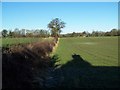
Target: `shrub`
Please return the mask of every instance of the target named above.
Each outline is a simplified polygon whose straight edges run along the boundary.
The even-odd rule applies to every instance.
[[[39,69],[40,72],[41,70],[41,74],[43,74],[42,72],[45,71],[45,69],[50,67],[52,65],[50,65],[51,63],[49,55],[52,51],[52,50],[55,45],[55,44],[52,40],[51,42],[45,41],[45,42],[30,44],[29,45],[27,44],[22,45],[22,44],[15,45],[11,47],[7,48],[3,48],[3,54],[2,52],[3,58],[2,57],[3,61],[2,64],[3,68],[3,89],[6,88],[17,88],[21,87],[24,88],[28,87],[26,88],[34,87],[34,84],[32,83],[35,76],[34,72],[35,73],[36,73],[36,69]],[[41,75],[39,76],[43,76],[41,78],[45,77],[45,75]]]

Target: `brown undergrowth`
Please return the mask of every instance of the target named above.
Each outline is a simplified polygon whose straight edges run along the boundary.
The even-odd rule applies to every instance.
[[[46,70],[48,70],[48,68],[52,66],[52,64],[50,56],[49,56],[56,44],[58,40],[58,38],[55,38],[51,41],[46,41],[22,45],[22,44],[15,45],[11,47],[2,48],[2,66],[3,76],[2,85],[3,89],[6,88],[35,88],[39,86],[40,87],[44,87],[44,81],[46,74]],[[39,74],[39,78],[38,78],[35,76]]]

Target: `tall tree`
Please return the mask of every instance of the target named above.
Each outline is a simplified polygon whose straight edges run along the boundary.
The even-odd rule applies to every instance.
[[[55,37],[60,35],[61,31],[61,29],[65,27],[65,22],[62,21],[58,18],[56,18],[51,21],[50,22],[48,25],[48,27],[51,31],[51,35]]]

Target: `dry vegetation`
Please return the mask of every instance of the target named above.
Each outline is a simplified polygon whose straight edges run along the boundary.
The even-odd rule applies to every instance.
[[[15,45],[11,47],[2,48],[3,64],[3,89],[6,88],[29,88],[40,87],[44,87],[44,79],[46,76],[46,70],[48,70],[48,68],[52,66],[51,57],[50,59],[49,55],[52,51],[57,41],[57,40],[55,37],[53,40],[49,41],[38,42],[36,43],[26,44],[22,45],[24,44]],[[38,78],[36,79],[37,76],[39,76],[39,80]]]

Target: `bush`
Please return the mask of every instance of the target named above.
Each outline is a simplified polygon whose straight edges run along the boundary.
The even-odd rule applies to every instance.
[[[55,45],[55,43],[53,41],[49,42],[45,41],[45,42],[31,44],[27,45],[28,44],[24,45],[20,44],[19,45],[15,45],[11,47],[7,48],[3,48],[3,54],[2,52],[3,58],[2,57],[3,61],[2,63],[3,69],[3,89],[6,88],[20,88],[18,87],[27,88],[31,88],[35,87],[35,84],[34,86],[33,81],[35,77],[36,70],[39,69],[39,71],[41,71],[41,74],[43,74],[42,72],[44,72],[47,67],[48,69],[51,65],[51,63],[49,55],[52,51],[52,50]],[[45,75],[40,75],[42,79]],[[56,39],[55,39],[56,41],[58,40]]]

